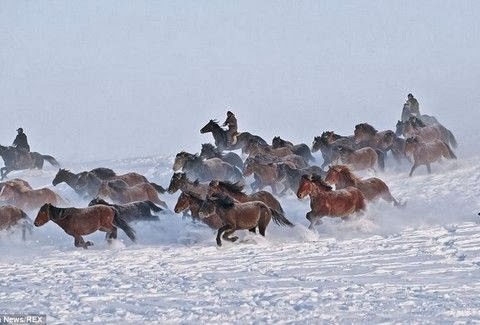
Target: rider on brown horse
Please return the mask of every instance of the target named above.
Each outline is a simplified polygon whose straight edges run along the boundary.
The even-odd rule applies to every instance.
[[[223,126],[228,126],[228,130],[227,135],[228,135],[227,144],[228,146],[233,145],[235,144],[237,140],[236,136],[238,135],[238,131],[237,120],[235,116],[231,111],[227,111],[227,117],[224,123],[223,122]]]

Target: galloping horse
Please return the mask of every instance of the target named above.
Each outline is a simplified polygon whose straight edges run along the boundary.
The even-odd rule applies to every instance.
[[[53,157],[49,155],[43,155],[37,152],[28,152],[22,153],[16,148],[12,147],[8,147],[0,145],[0,156],[4,159],[5,167],[0,168],[0,174],[2,181],[8,173],[15,170],[34,169],[34,168],[41,169],[43,168],[44,161],[47,160],[52,166],[56,167],[60,166],[57,160]]]
[[[280,194],[284,194],[290,189],[295,193],[299,186],[300,180],[303,175],[310,175],[315,174],[323,176],[326,174],[320,167],[316,166],[311,166],[307,168],[300,169],[294,168],[289,164],[283,163],[278,163],[277,166],[277,173],[279,181],[285,187]]]
[[[31,221],[27,214],[23,211],[17,207],[10,205],[0,206],[0,230],[7,230],[13,227],[18,226],[22,226],[22,240],[26,240],[26,234],[27,228],[31,234],[32,228]]]
[[[179,190],[180,190],[196,197],[202,200],[206,198],[209,188],[208,184],[203,184],[196,181],[193,182],[188,179],[186,173],[173,173],[168,189],[168,194],[173,194]]]
[[[85,242],[82,236],[87,235],[99,230],[107,233],[107,239],[109,240],[117,238],[117,227],[123,230],[132,241],[135,242],[135,232],[122,217],[120,217],[116,209],[105,205],[98,205],[80,209],[74,208],[59,208],[47,203],[41,207],[34,222],[35,226],[39,227],[51,220],[59,226],[68,234],[74,237],[74,243],[75,247],[82,247],[86,249],[94,244],[89,241]]]
[[[271,188],[273,193],[276,194],[277,193],[278,177],[277,165],[274,163],[264,163],[260,160],[256,158],[247,158],[244,165],[243,175],[247,177],[254,174],[255,181],[251,184],[252,190],[261,190],[269,185]]]
[[[440,140],[450,145],[454,148],[458,147],[457,146],[457,142],[452,132],[440,124],[426,125],[420,120],[412,116],[409,120],[404,122],[398,121],[397,124],[396,135],[402,135],[406,138],[418,136],[424,141],[426,142],[434,140]]]
[[[200,207],[201,207],[204,201],[196,197],[185,192],[182,192],[178,199],[173,212],[178,213],[183,212],[189,209],[191,214],[191,217],[195,220],[200,220],[208,226],[213,229],[217,230],[224,225],[223,221],[222,221],[217,214],[213,214],[205,218],[201,218],[199,214]]]
[[[297,197],[301,199],[308,195],[310,196],[310,203],[311,211],[306,214],[306,218],[311,222],[309,229],[313,229],[315,225],[321,223],[321,218],[325,216],[336,217],[340,217],[344,218],[356,212],[363,211],[366,206],[364,197],[361,191],[354,187],[348,187],[344,189],[333,191],[331,186],[327,185],[318,175],[314,175],[310,176],[304,175],[301,179],[297,193]]]
[[[96,198],[89,202],[88,206],[100,205],[104,205],[114,207],[117,211],[120,217],[124,219],[129,223],[135,221],[157,221],[159,220],[158,216],[152,214],[151,211],[158,212],[164,211],[159,207],[152,202],[148,200],[143,201],[139,201],[125,204],[113,204],[109,203],[104,200],[99,198]]]
[[[307,161],[315,161],[315,158],[312,156],[310,148],[306,144],[302,143],[300,144],[294,145],[290,142],[282,139],[278,136],[277,136],[272,139],[272,148],[275,149],[285,147],[290,149],[293,153],[302,157]]]
[[[264,237],[266,228],[272,218],[278,225],[285,226],[294,226],[291,222],[275,210],[270,208],[262,202],[257,201],[241,203],[237,203],[231,198],[225,195],[216,193],[204,201],[199,211],[200,217],[204,218],[216,213],[221,218],[225,225],[218,230],[216,240],[218,246],[222,246],[221,238],[234,242],[239,238],[235,236],[228,237],[237,230],[243,229],[252,231],[258,227],[259,233]]]
[[[428,173],[431,173],[431,169],[430,164],[444,157],[448,159],[455,159],[457,158],[447,143],[437,139],[429,142],[425,142],[421,141],[418,137],[411,137],[406,140],[405,147],[405,154],[408,158],[413,164],[409,176],[412,176],[413,172],[418,166],[422,165],[426,165]]]
[[[242,174],[239,169],[225,162],[218,158],[213,158],[204,160],[199,156],[182,151],[176,155],[173,167],[173,171],[184,170],[190,178],[197,179],[200,181],[210,181],[215,179],[219,180],[232,181],[236,182],[237,181],[243,180]]]
[[[333,131],[324,131],[321,136],[315,136],[312,146],[312,152],[316,152],[319,150],[322,152],[323,162],[320,168],[323,168],[339,158],[338,153],[335,149],[340,146],[347,147],[353,149],[357,146],[352,136],[343,136],[335,134]]]
[[[159,198],[156,188],[149,183],[140,183],[130,187],[125,181],[117,179],[115,180],[103,181],[98,190],[98,197],[107,198],[116,203],[121,204],[131,203],[132,202],[149,200],[165,208],[168,208],[165,202]]]
[[[24,210],[33,210],[38,208],[47,203],[60,204],[65,205],[65,201],[57,194],[53,191],[48,188],[34,189],[30,189],[26,187],[20,183],[6,183],[0,193],[0,199],[10,203]]]
[[[343,164],[346,164],[350,166],[355,170],[359,171],[362,170],[369,169],[375,172],[375,166],[378,162],[378,164],[381,169],[385,164],[380,163],[379,156],[373,148],[369,147],[365,147],[355,150],[349,148],[347,147],[339,146],[335,149],[339,154],[339,158]]]
[[[267,142],[259,136],[250,134],[249,132],[242,132],[238,134],[236,138],[237,140],[235,144],[228,146],[227,137],[227,131],[222,128],[216,120],[210,120],[200,131],[202,134],[211,132],[213,136],[215,141],[215,145],[221,150],[231,150],[242,149],[249,140],[253,139],[263,144],[267,145]]]
[[[233,152],[229,152],[225,154],[221,153],[221,151],[220,150],[209,143],[204,143],[206,144],[202,144],[202,148],[199,156],[205,159],[218,158],[228,163],[233,166],[238,167],[241,171],[243,168],[243,161],[240,156]]]
[[[393,202],[395,206],[401,206],[397,200],[391,194],[387,185],[379,178],[370,178],[363,180],[354,175],[347,166],[341,165],[334,165],[329,168],[324,182],[335,185],[336,190],[343,189],[352,186],[358,188],[364,196],[366,200],[371,201],[380,198],[388,202]]]

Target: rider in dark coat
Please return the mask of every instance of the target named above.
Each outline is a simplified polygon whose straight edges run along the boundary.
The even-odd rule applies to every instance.
[[[30,151],[30,147],[28,143],[26,134],[24,133],[22,128],[17,129],[17,131],[18,133],[12,145],[12,146],[16,148],[20,148],[24,149],[28,152]]]
[[[227,142],[228,146],[233,145],[236,143],[236,136],[238,135],[238,131],[237,120],[234,114],[230,111],[228,111],[227,114],[227,118],[223,124],[223,126],[228,126],[228,132],[227,130],[228,137]]]

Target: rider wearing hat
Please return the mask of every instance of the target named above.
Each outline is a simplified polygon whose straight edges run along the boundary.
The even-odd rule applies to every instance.
[[[20,148],[25,150],[28,152],[30,151],[30,147],[28,143],[26,134],[24,133],[23,132],[23,128],[18,128],[17,131],[18,133],[12,145],[12,146],[16,148]]]
[[[227,145],[229,146],[234,145],[236,142],[236,137],[238,134],[237,130],[238,128],[237,124],[237,120],[235,116],[231,111],[227,111],[227,117],[224,123],[223,122],[223,126],[228,126],[227,136],[228,134]]]
[[[412,116],[419,117],[420,115],[419,108],[419,104],[418,102],[410,92],[407,97],[408,97],[406,102],[404,105],[402,113],[402,121],[406,121]]]

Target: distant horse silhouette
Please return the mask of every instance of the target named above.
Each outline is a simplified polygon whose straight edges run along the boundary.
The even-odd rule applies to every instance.
[[[206,198],[209,188],[208,184],[203,183],[203,184],[196,181],[190,181],[185,173],[178,172],[173,174],[168,188],[168,193],[173,194],[179,190],[183,192],[194,196],[202,200]]]
[[[421,165],[426,165],[428,173],[431,174],[431,169],[430,164],[436,161],[441,159],[443,157],[449,159],[455,159],[457,158],[447,143],[437,139],[429,142],[425,142],[421,141],[419,137],[411,137],[406,140],[405,147],[405,154],[409,160],[413,163],[409,176],[411,176],[416,168]]]
[[[241,203],[237,203],[231,198],[225,195],[216,193],[204,201],[199,211],[200,217],[205,218],[215,213],[221,218],[225,225],[218,230],[216,240],[218,246],[222,246],[221,237],[229,241],[234,242],[239,238],[235,236],[228,237],[236,231],[241,229],[252,230],[258,227],[259,233],[264,237],[266,228],[272,218],[278,224],[282,226],[294,226],[291,222],[276,211],[270,208],[262,202],[257,201]]]
[[[159,217],[151,213],[151,211],[156,212],[160,212],[164,210],[156,205],[152,202],[147,200],[145,201],[140,201],[124,204],[115,204],[109,203],[104,200],[99,198],[96,198],[89,202],[88,206],[100,205],[105,205],[113,207],[117,210],[120,217],[121,217],[129,223],[136,221],[159,221]]]
[[[132,241],[135,242],[135,232],[128,224],[126,220],[120,217],[116,209],[112,207],[104,205],[97,205],[85,208],[59,208],[47,203],[41,207],[34,222],[35,226],[39,227],[51,220],[59,226],[68,234],[74,237],[74,243],[75,247],[83,247],[85,249],[94,244],[89,241],[85,242],[82,236],[87,235],[99,230],[107,233],[107,239],[109,240],[117,238],[117,227],[123,230]]]
[[[305,144],[300,144],[294,145],[290,142],[282,139],[278,136],[277,136],[272,139],[272,148],[275,149],[285,147],[291,149],[292,153],[302,157],[307,161],[315,161],[315,158],[312,156],[310,148]]]
[[[11,205],[0,206],[0,230],[8,230],[12,228],[17,226],[21,226],[22,230],[22,240],[26,240],[26,231],[32,232],[32,226],[31,221],[27,214],[19,208]]]
[[[188,178],[197,179],[201,181],[221,180],[226,181],[237,181],[244,180],[241,171],[235,167],[218,158],[214,158],[203,160],[200,156],[182,151],[176,155],[173,167],[173,171],[179,171],[181,168],[190,177]]]
[[[187,192],[182,192],[179,197],[175,206],[174,211],[176,213],[184,212],[189,208],[191,215],[192,219],[201,221],[211,228],[217,230],[224,225],[223,221],[215,213],[207,217],[203,218],[200,217],[199,212],[200,208],[204,201],[192,195],[185,193]]]
[[[200,157],[204,158],[205,159],[218,158],[228,163],[233,166],[238,167],[241,171],[243,168],[243,160],[237,154],[233,152],[229,152],[225,154],[221,153],[221,151],[220,150],[209,143],[204,143],[206,144],[202,144],[202,148],[201,150]]]
[[[0,193],[0,200],[3,200],[20,208],[24,210],[32,210],[36,209],[40,207],[45,203],[49,203],[65,205],[65,201],[57,194],[53,191],[48,188],[34,189],[30,189],[26,187],[20,183],[12,183],[8,184],[5,184],[3,188]]]
[[[12,171],[16,170],[33,169],[42,169],[45,160],[49,162],[52,166],[56,167],[60,166],[58,162],[54,157],[47,155],[43,155],[39,153],[35,152],[22,152],[18,149],[13,147],[8,147],[0,145],[0,155],[4,161],[5,167],[0,168],[0,176],[2,180],[6,177],[6,175]]]
[[[327,185],[318,175],[311,175],[313,176],[303,175],[297,193],[297,197],[301,199],[308,195],[310,196],[310,203],[311,211],[306,214],[306,218],[310,221],[309,229],[313,229],[315,225],[321,223],[321,218],[325,216],[345,218],[357,212],[362,211],[366,208],[365,199],[361,191],[354,187],[348,187],[344,189],[333,191],[331,186]]]
[[[215,145],[221,150],[231,150],[242,149],[249,140],[253,139],[263,144],[267,145],[267,142],[259,136],[250,134],[249,132],[242,132],[237,135],[235,144],[228,146],[228,138],[227,131],[222,128],[218,123],[218,121],[210,120],[200,131],[202,134],[211,132],[213,136],[215,141]]]
[[[130,187],[125,181],[117,179],[115,180],[103,181],[99,188],[97,196],[101,198],[106,198],[116,203],[121,204],[131,203],[132,202],[149,200],[165,208],[168,208],[165,202],[159,198],[157,190],[149,183],[140,183]]]
[[[379,178],[370,178],[363,180],[354,175],[348,167],[344,165],[334,165],[329,168],[324,182],[335,185],[336,190],[343,189],[352,186],[358,188],[364,196],[366,200],[371,201],[380,198],[388,202],[392,202],[396,206],[402,206],[391,194],[387,185]]]

